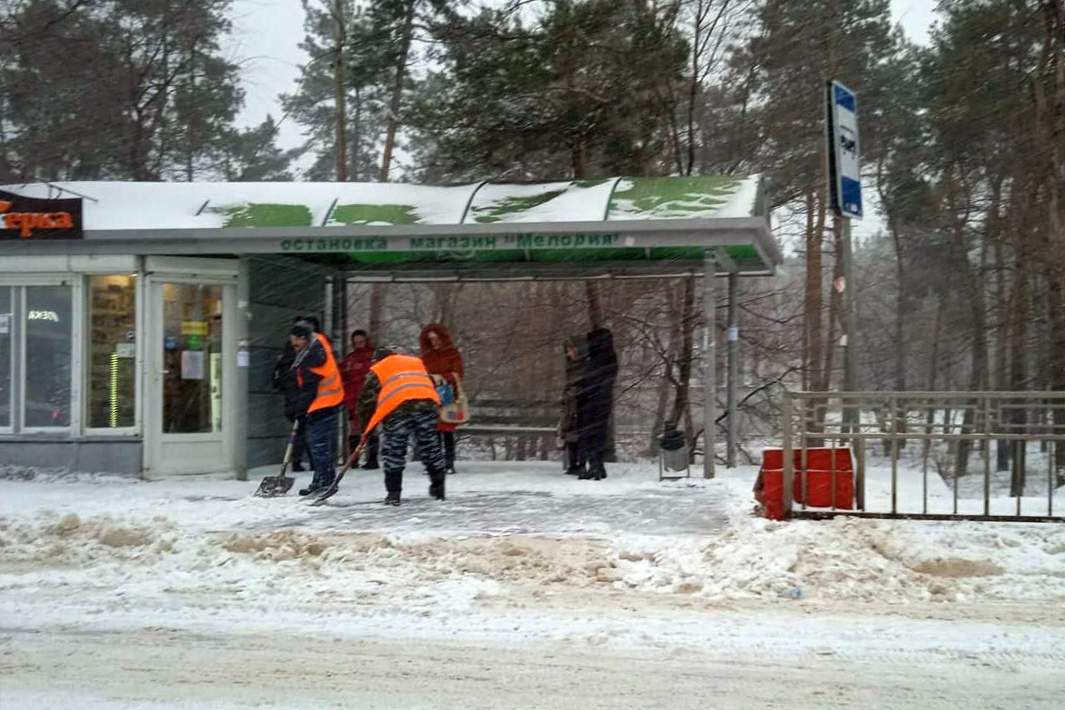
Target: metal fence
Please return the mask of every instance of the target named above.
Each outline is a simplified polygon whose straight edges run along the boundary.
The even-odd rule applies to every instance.
[[[788,392],[782,402],[784,513],[793,517],[822,518],[837,515],[944,520],[950,519],[1065,522],[1065,433],[1065,392]],[[848,448],[853,456],[854,510],[847,509],[833,497],[831,508],[807,507],[807,451],[822,446]],[[793,484],[799,475],[800,504],[793,501]],[[831,490],[836,491],[838,469],[833,460]]]

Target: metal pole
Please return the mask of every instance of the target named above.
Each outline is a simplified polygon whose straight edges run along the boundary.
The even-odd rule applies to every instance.
[[[346,275],[341,275],[339,282],[340,334],[339,350],[337,350],[338,357],[350,353],[350,333],[348,281]],[[340,426],[341,442],[340,449],[344,454],[345,462],[350,455],[350,446],[351,434],[350,423],[345,409],[341,409]]]
[[[704,478],[713,478],[715,474],[714,454],[716,446],[715,424],[716,416],[716,315],[714,289],[714,281],[717,265],[713,253],[707,250],[704,260],[703,299],[704,320],[703,335],[704,379],[703,385],[704,447]]]
[[[728,296],[727,379],[727,467],[731,469],[736,466],[737,435],[738,427],[737,405],[738,349],[739,332],[737,295],[738,291],[738,276],[734,271],[728,274]]]
[[[236,400],[233,405],[237,414],[231,418],[233,425],[233,444],[235,448],[233,455],[235,472],[238,480],[247,480],[249,398],[250,342],[250,261],[248,256],[240,256],[238,260],[238,276],[236,288],[236,320],[234,327],[237,352],[229,356],[236,358],[236,372],[234,392]]]
[[[848,392],[857,392],[856,365],[857,346],[856,337],[856,319],[855,306],[857,289],[854,279],[851,222],[850,218],[842,217],[842,248],[843,270],[845,286],[843,294],[843,329],[846,338],[844,352],[844,390]],[[844,428],[852,432],[857,430],[856,409],[844,409]]]

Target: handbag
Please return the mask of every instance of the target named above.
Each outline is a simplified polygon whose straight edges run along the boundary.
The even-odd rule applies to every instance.
[[[455,400],[455,391],[447,380],[441,378],[441,379],[435,386],[436,391],[440,399],[441,406],[446,406],[452,404]]]
[[[468,423],[470,418],[470,412],[469,403],[461,379],[457,373],[455,374],[456,388],[453,399],[450,403],[444,403],[443,398],[439,411],[439,418],[441,422],[449,424],[462,425]]]

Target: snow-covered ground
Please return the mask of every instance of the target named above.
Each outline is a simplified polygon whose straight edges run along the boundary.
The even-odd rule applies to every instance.
[[[265,469],[246,482],[192,476],[150,483],[105,476],[38,475],[31,480],[0,479],[0,707],[326,707],[730,707],[856,705],[954,707],[1058,707],[1065,688],[1065,526],[1050,524],[943,523],[847,519],[778,523],[751,516],[753,466],[722,473],[719,478],[659,482],[653,465],[617,466],[605,482],[580,481],[561,475],[556,464],[468,463],[448,481],[448,501],[431,501],[417,465],[407,472],[404,506],[385,508],[380,473],[356,472],[327,507],[313,508],[293,495],[271,500],[250,497]]]

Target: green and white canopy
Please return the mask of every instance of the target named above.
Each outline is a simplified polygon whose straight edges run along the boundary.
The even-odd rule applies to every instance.
[[[691,177],[615,178],[528,184],[476,184],[444,187],[388,183],[220,183],[76,182],[6,185],[0,189],[30,197],[83,197],[85,239],[78,241],[0,241],[0,254],[227,254],[284,253],[333,264],[349,271],[468,278],[493,274],[514,276],[665,275],[701,269],[708,254],[715,258],[720,273],[770,275],[780,261],[758,177],[695,176]]]

